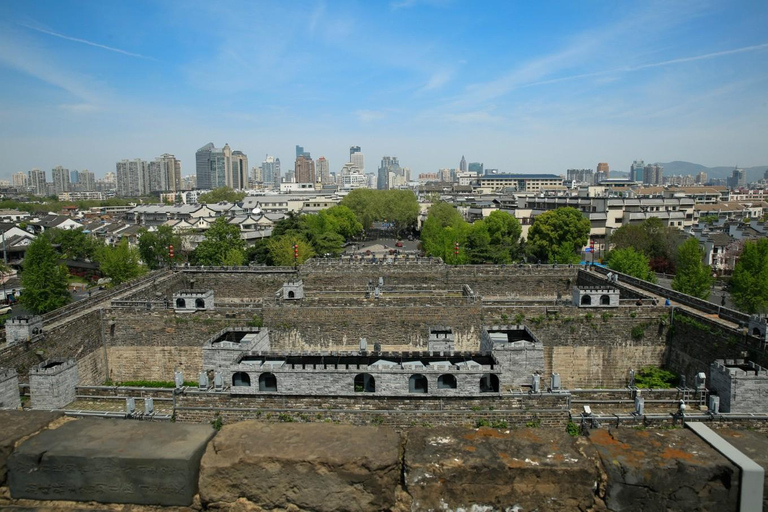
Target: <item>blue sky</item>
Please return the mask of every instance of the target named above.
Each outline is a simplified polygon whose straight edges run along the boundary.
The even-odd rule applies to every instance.
[[[634,158],[650,161],[686,160],[708,165],[768,165],[768,1],[747,2],[461,1],[446,0],[239,2],[182,1],[133,2],[17,1],[0,2],[0,177],[37,167],[48,170],[60,164],[71,169],[88,168],[101,177],[123,158],[151,159],[167,151],[181,159],[183,174],[194,174],[194,151],[210,141],[247,152],[251,165],[257,165],[267,153],[281,158],[284,169],[291,168],[296,143],[316,157],[326,155],[334,172],[347,161],[349,145],[362,145],[368,171],[374,171],[383,155],[394,155],[417,173],[457,166],[461,156],[507,172],[564,173],[567,168],[593,167],[606,160],[612,169],[627,170]]]

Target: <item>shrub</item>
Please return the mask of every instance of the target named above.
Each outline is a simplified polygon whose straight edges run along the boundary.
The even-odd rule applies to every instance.
[[[638,371],[635,376],[635,385],[639,388],[671,388],[677,383],[678,377],[675,373],[653,366],[645,366]]]
[[[508,424],[507,421],[503,420],[497,420],[493,422],[492,421],[491,426],[494,428],[500,429],[504,429],[508,428]]]
[[[487,419],[483,418],[479,418],[476,422],[476,428],[485,427],[486,427],[490,426],[490,422]]]
[[[631,337],[636,340],[642,339],[644,335],[644,330],[643,326],[639,325],[637,325],[632,328],[631,333]]]
[[[579,435],[579,425],[578,425],[572,421],[569,421],[566,427],[566,431],[569,435],[574,436],[574,437]]]

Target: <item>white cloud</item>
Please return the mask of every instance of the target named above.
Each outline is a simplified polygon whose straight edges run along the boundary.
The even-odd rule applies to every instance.
[[[63,39],[84,44],[114,52],[133,57],[155,60],[151,57],[108,46],[98,43],[79,38],[72,37],[49,30],[25,24],[18,23],[19,25],[31,30]]]

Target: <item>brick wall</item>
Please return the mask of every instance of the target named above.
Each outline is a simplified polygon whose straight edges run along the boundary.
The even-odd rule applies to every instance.
[[[114,382],[139,381],[173,381],[175,369],[180,369],[183,373],[185,380],[196,381],[202,368],[202,347],[186,346],[110,346],[108,350],[109,370],[109,377]]]

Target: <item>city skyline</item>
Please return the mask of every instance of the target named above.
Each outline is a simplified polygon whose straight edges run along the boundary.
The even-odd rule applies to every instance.
[[[762,141],[768,130],[768,104],[764,97],[768,76],[768,38],[762,28],[768,20],[768,4],[744,2],[651,3],[510,5],[434,0],[375,3],[308,1],[289,6],[276,3],[229,3],[227,9],[239,14],[219,29],[209,24],[221,11],[202,2],[95,6],[71,1],[41,5],[10,1],[0,6],[0,95],[2,180],[38,167],[49,175],[56,166],[94,172],[99,179],[124,159],[152,159],[169,152],[181,161],[183,175],[195,174],[195,151],[210,140],[224,141],[251,157],[251,167],[268,154],[292,164],[295,145],[327,159],[334,174],[348,161],[350,145],[360,146],[370,163],[392,154],[417,174],[459,167],[460,157],[505,172],[564,174],[567,168],[594,168],[598,162],[609,162],[611,170],[628,172],[633,161],[662,162],[685,160],[712,166],[755,166],[767,163]],[[238,73],[207,74],[211,68],[238,69]],[[305,22],[296,26],[295,11],[303,13]]]

